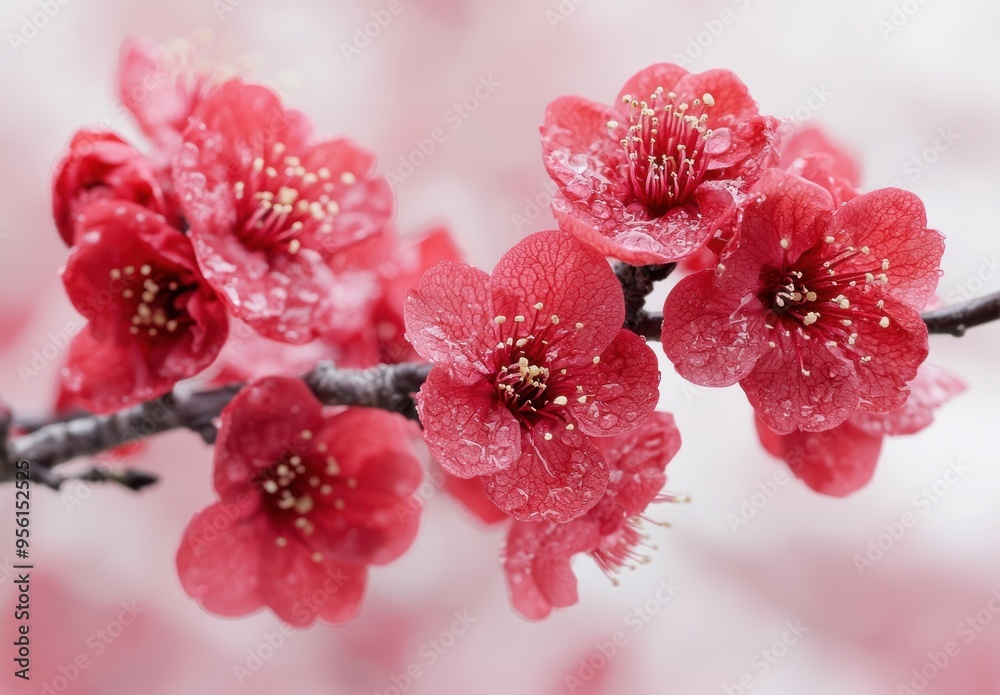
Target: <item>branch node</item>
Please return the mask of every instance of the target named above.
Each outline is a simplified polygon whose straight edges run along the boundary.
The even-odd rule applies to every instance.
[[[644,310],[647,297],[652,291],[656,282],[666,279],[676,267],[675,263],[658,265],[636,266],[625,263],[618,263],[615,267],[615,272],[622,286],[625,304],[626,315],[623,327],[634,332],[648,340],[658,340],[660,335],[660,325],[663,317],[657,319],[658,315]]]

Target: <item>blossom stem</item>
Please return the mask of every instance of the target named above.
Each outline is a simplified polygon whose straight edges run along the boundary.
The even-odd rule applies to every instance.
[[[92,467],[80,473],[72,474],[65,474],[44,466],[31,468],[31,479],[57,491],[66,481],[75,480],[95,483],[112,482],[133,491],[138,491],[157,482],[159,478],[154,474],[136,469],[130,469],[118,471],[102,467]]]
[[[242,383],[196,392],[175,392],[109,415],[85,415],[36,425],[32,431],[7,440],[6,434],[10,419],[0,417],[0,433],[5,444],[0,452],[0,482],[13,481],[16,461],[30,460],[33,479],[56,489],[63,482],[73,477],[95,482],[112,481],[136,490],[153,482],[152,476],[139,472],[125,473],[94,469],[77,476],[63,476],[51,470],[57,465],[79,457],[98,454],[127,443],[175,429],[189,429],[199,434],[206,443],[213,443],[217,434],[216,418],[241,388]],[[322,362],[302,377],[318,399],[326,405],[352,405],[373,407],[399,413],[416,420],[416,410],[412,395],[425,380],[430,369],[430,365],[411,363],[380,365],[366,369],[339,369],[328,362]]]
[[[968,328],[1000,319],[1000,291],[988,295],[970,300],[964,303],[927,312],[922,316],[931,334],[946,334],[958,337],[962,337]]]
[[[662,317],[656,322],[654,316],[644,309],[647,296],[651,293],[656,282],[666,279],[677,266],[673,263],[658,265],[636,266],[619,262],[615,267],[615,272],[622,286],[625,301],[626,315],[623,327],[649,339],[658,340],[660,335],[660,328],[652,323],[662,324]]]
[[[631,325],[627,325],[624,327],[643,337],[648,341],[660,341],[662,329],[663,317],[662,312],[649,312],[643,311],[636,321]]]
[[[1000,320],[1000,291],[988,295],[973,299],[963,303],[923,313],[922,317],[928,328],[930,334],[942,334],[962,337],[968,328]],[[633,325],[626,324],[626,327],[649,340],[659,340],[663,318],[662,313],[644,312],[642,318]]]
[[[304,376],[304,380],[321,402],[328,405],[348,405],[372,407],[402,414],[410,419],[417,420],[417,413],[413,395],[421,386],[430,372],[431,365],[418,363],[404,363],[393,365],[380,365],[366,369],[338,369],[333,363],[325,361],[320,363]]]

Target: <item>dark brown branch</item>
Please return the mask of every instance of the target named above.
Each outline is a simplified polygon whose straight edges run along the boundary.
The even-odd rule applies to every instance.
[[[379,365],[365,370],[353,370],[337,369],[331,362],[321,362],[303,378],[320,401],[330,405],[351,405],[372,407],[399,413],[413,420],[417,419],[416,407],[412,396],[425,381],[431,368],[429,364],[405,363],[394,365]]]
[[[945,334],[959,337],[963,336],[968,328],[1000,319],[1000,291],[995,293],[971,300],[965,303],[924,313],[922,316],[931,334]]]
[[[33,476],[40,483],[57,488],[64,481],[74,478],[91,481],[112,481],[131,489],[139,489],[155,481],[155,476],[137,471],[117,472],[96,468],[71,476],[62,475],[52,470],[55,466],[79,457],[97,454],[129,442],[174,429],[188,429],[198,433],[207,443],[213,443],[216,435],[216,418],[242,386],[236,385],[191,393],[175,392],[155,400],[128,408],[111,415],[82,415],[45,422],[27,422],[29,431],[8,441],[9,432],[14,421],[9,410],[0,405],[0,483],[13,479],[14,461],[31,460]],[[319,399],[327,405],[354,405],[381,408],[413,419],[417,417],[413,396],[429,373],[430,365],[409,363],[378,366],[363,370],[339,369],[330,363],[321,363],[302,377]],[[663,314],[645,311],[644,303],[655,282],[666,278],[675,269],[673,265],[635,267],[619,263],[615,271],[622,284],[626,306],[625,327],[650,340],[659,340]],[[962,336],[968,328],[1000,319],[1000,292],[958,305],[925,313],[923,317],[931,333]]]
[[[648,341],[655,341],[659,342],[661,338],[663,318],[662,312],[646,312],[644,310],[634,323],[625,327],[643,337]]]
[[[82,417],[86,417],[93,414],[80,410],[75,410],[53,417],[16,415],[13,420],[13,427],[23,433],[30,432],[55,422],[65,422]]]
[[[174,429],[185,428],[198,432],[206,441],[214,441],[214,419],[239,389],[237,385],[187,394],[172,393],[157,399],[131,407],[110,415],[95,415],[54,422],[12,440],[8,447],[9,461],[30,460],[33,469],[48,468],[75,458],[97,454],[129,442]]]
[[[12,480],[15,461],[30,460],[33,474],[39,482],[56,487],[64,479],[51,470],[54,466],[79,457],[97,454],[129,442],[174,429],[188,429],[196,432],[208,443],[214,442],[217,433],[215,422],[221,411],[243,386],[238,384],[209,390],[188,393],[178,392],[108,415],[93,415],[52,422],[11,440],[6,445],[0,473],[0,481]],[[396,365],[381,365],[367,369],[339,369],[324,361],[302,377],[320,401],[328,405],[354,405],[381,408],[416,419],[416,410],[412,395],[419,389],[430,369],[429,365],[407,363]],[[122,478],[123,474],[94,469],[84,474],[88,480],[112,480],[121,484],[140,482]]]
[[[5,446],[11,429],[13,424],[13,417],[12,413],[6,405],[0,402],[0,445]],[[5,453],[5,448],[0,454]]]
[[[33,482],[40,483],[52,489],[59,490],[62,484],[70,480],[78,480],[88,482],[109,482],[114,483],[133,491],[138,491],[157,482],[158,478],[156,475],[135,469],[129,469],[117,471],[101,467],[92,467],[80,473],[72,474],[64,474],[56,470],[42,466],[31,469],[31,478]]]
[[[644,309],[647,296],[651,293],[656,282],[666,279],[676,267],[674,263],[661,265],[635,266],[619,262],[615,267],[615,272],[622,286],[625,301],[626,315],[623,327],[652,340],[659,340],[660,334],[659,326],[653,326],[652,315]]]
[[[964,303],[923,313],[922,317],[931,334],[944,334],[959,337],[963,336],[968,328],[1000,320],[1000,291]],[[661,313],[649,313],[643,312],[644,316],[633,326],[625,326],[650,340],[659,340],[663,318]]]

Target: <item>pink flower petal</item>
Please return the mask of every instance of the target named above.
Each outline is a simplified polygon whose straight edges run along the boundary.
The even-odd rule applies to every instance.
[[[697,251],[718,225],[711,216],[702,217],[697,206],[691,205],[674,207],[661,217],[650,218],[642,209],[628,210],[596,193],[585,198],[574,198],[559,190],[553,198],[552,209],[561,229],[572,234],[602,254],[635,265],[661,264],[677,260]]]
[[[855,187],[861,183],[861,168],[857,158],[832,141],[823,130],[816,126],[808,123],[796,130],[782,142],[779,167],[786,169],[798,159],[809,157],[823,157],[827,164],[828,171],[834,176]]]
[[[189,85],[171,73],[168,57],[160,46],[146,36],[136,35],[126,39],[121,46],[119,62],[118,87],[121,101],[135,118],[143,132],[164,150],[171,151],[179,145],[182,133],[193,110],[198,102],[200,85]]]
[[[907,306],[891,298],[886,298],[884,306],[884,316],[880,321],[876,317],[855,321],[851,328],[858,335],[854,347],[854,355],[860,395],[863,409],[872,412],[887,412],[901,406],[910,394],[908,384],[917,374],[917,370],[928,354],[928,330],[918,313]]]
[[[817,492],[836,497],[842,497],[852,493],[863,487],[871,480],[881,449],[882,437],[866,433],[849,423],[821,432],[796,432],[783,435],[773,432],[757,418],[756,423],[759,436],[764,447],[773,455],[784,460],[796,476]]]
[[[343,563],[325,559],[318,562],[313,559],[311,549],[293,543],[285,547],[269,549],[267,562],[262,565],[261,589],[267,597],[267,604],[281,620],[296,627],[305,627],[318,619],[332,625],[341,625],[356,617],[360,609],[367,578],[367,568],[363,565]]]
[[[652,412],[659,398],[658,384],[660,375],[655,354],[642,338],[627,330],[621,330],[613,342],[601,355],[598,363],[583,366],[574,371],[573,380],[576,384],[578,394],[570,395],[567,407],[578,427],[586,434],[597,437],[608,437],[630,431],[641,425]]]
[[[798,340],[797,336],[787,337],[780,331],[771,331],[776,339],[774,348],[766,349],[757,362],[753,371],[739,383],[762,421],[775,432],[786,434],[796,430],[817,431],[834,428],[848,418],[859,407],[858,380],[853,365],[839,354],[839,348],[830,348],[816,340]]]
[[[508,516],[494,504],[486,495],[481,481],[478,477],[467,479],[457,477],[443,471],[439,474],[443,477],[443,489],[470,513],[485,524],[490,525],[509,520]]]
[[[579,172],[581,167],[597,176],[604,168],[602,158],[621,151],[618,141],[609,128],[608,123],[618,117],[614,109],[576,96],[559,97],[549,104],[546,110],[544,123],[541,130],[544,161],[551,176],[568,184]]]
[[[578,602],[577,581],[570,564],[574,554],[596,550],[601,539],[596,522],[589,519],[582,519],[565,524],[546,522],[514,522],[510,528],[503,557],[503,564],[512,605],[518,613],[529,620],[538,620],[547,617],[553,608],[572,606]]]
[[[622,109],[622,113],[627,114],[622,105],[626,96],[638,101],[647,100],[661,87],[664,92],[676,91],[675,87],[690,74],[686,69],[675,64],[669,63],[657,63],[644,68],[628,79],[620,91],[615,101],[615,105]]]
[[[342,509],[335,507],[318,507],[311,516],[317,531],[311,537],[315,549],[338,561],[367,564],[385,564],[397,558],[410,547],[419,527],[421,506],[419,500],[412,496],[421,483],[423,470],[413,451],[410,428],[401,416],[376,409],[352,407],[328,418],[322,430],[314,434],[312,441],[327,461],[334,460],[340,469],[339,480],[354,480],[346,490],[339,485],[334,494],[345,503]]]
[[[223,616],[243,616],[263,607],[265,601],[258,578],[262,567],[261,538],[268,535],[266,518],[253,515],[254,508],[247,506],[243,507],[231,502],[214,504],[195,515],[185,530],[175,559],[180,580],[185,592],[197,600],[207,610]]]
[[[229,327],[225,307],[198,271],[195,255],[186,236],[166,223],[164,218],[134,203],[107,199],[90,203],[80,215],[79,235],[61,276],[68,295],[78,311],[90,320],[84,333],[75,336],[62,377],[64,389],[88,409],[98,412],[112,412],[127,404],[149,400],[169,392],[178,381],[194,376],[210,365],[224,345]],[[160,283],[150,299],[146,284],[155,278]]]
[[[608,484],[608,467],[589,437],[579,431],[555,427],[552,439],[546,440],[540,431],[529,430],[524,433],[521,445],[521,457],[504,470],[483,478],[484,490],[496,505],[521,522],[547,520],[563,524],[582,515],[599,501]]]
[[[219,435],[215,446],[214,487],[223,500],[245,489],[247,483],[263,471],[307,447],[302,432],[319,432],[324,425],[321,406],[307,386],[299,379],[291,377],[269,377],[245,386],[222,411]]]
[[[716,288],[715,271],[705,270],[684,278],[671,291],[665,303],[662,343],[665,352],[681,375],[692,382],[706,386],[729,386],[746,377],[752,370],[766,345],[763,308],[756,299],[745,300],[741,295],[728,296]]]
[[[522,455],[520,425],[507,408],[497,399],[491,383],[482,379],[468,385],[457,382],[443,368],[433,368],[416,398],[426,441],[431,452],[446,471],[461,478],[493,474],[508,467]]]
[[[744,262],[754,264],[758,268],[767,264],[778,265],[784,255],[793,261],[822,240],[826,233],[834,207],[830,193],[816,184],[773,168],[763,175],[753,191],[759,197],[747,205],[736,243]],[[719,261],[730,269],[729,255],[724,252]],[[735,247],[732,256],[736,256]]]
[[[886,413],[876,413],[858,412],[851,417],[850,421],[855,427],[874,435],[908,435],[921,431],[932,423],[934,416],[934,411],[964,391],[967,387],[961,379],[938,367],[925,363],[921,365],[916,377],[910,384],[910,395],[903,405]]]
[[[938,231],[926,228],[926,216],[923,204],[914,194],[897,189],[888,188],[873,191],[850,201],[837,212],[834,224],[837,229],[843,229],[856,246],[867,246],[871,252],[852,258],[852,265],[862,272],[870,270],[888,258],[886,293],[915,309],[922,309],[933,294],[940,276],[940,263],[944,249],[944,239]]]
[[[554,332],[553,342],[558,340],[560,360],[569,366],[588,361],[605,349],[618,334],[625,319],[624,299],[620,283],[604,257],[564,232],[552,231],[533,234],[512,247],[499,261],[493,271],[493,306],[495,311],[513,323],[516,316],[526,316],[526,322]]]
[[[404,311],[407,338],[419,355],[430,362],[450,363],[456,370],[469,374],[488,372],[485,361],[498,339],[489,274],[465,264],[445,262],[433,267],[425,273],[407,298]]]
[[[391,222],[395,204],[393,192],[386,179],[377,175],[375,157],[349,140],[342,138],[319,143],[309,149],[302,159],[302,166],[311,172],[326,168],[329,172],[330,179],[336,182],[328,197],[338,205],[338,212],[329,221],[330,228],[326,231],[313,234],[310,242],[303,238],[302,245],[320,249],[325,257],[379,233]],[[353,181],[350,185],[345,184],[344,180]]]
[[[612,472],[607,495],[612,496],[629,517],[641,514],[661,491],[666,481],[665,467],[680,449],[681,437],[671,414],[663,412],[654,412],[642,426],[630,432],[612,437],[595,438],[595,442]]]
[[[747,87],[734,72],[724,69],[711,69],[701,73],[691,73],[683,77],[672,90],[691,99],[697,98],[701,99],[706,93],[711,95],[714,104],[710,109],[708,123],[710,128],[728,127],[733,123],[758,112],[757,102],[752,98]]]

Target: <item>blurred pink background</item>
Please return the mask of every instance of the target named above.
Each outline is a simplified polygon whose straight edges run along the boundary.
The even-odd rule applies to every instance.
[[[1000,597],[998,417],[1000,323],[961,338],[934,337],[930,359],[967,379],[970,391],[940,411],[935,425],[918,436],[888,440],[872,485],[845,500],[823,498],[799,483],[774,483],[781,469],[757,444],[750,410],[739,389],[707,390],[684,384],[664,360],[661,408],[675,412],[685,445],[668,468],[669,489],[691,493],[693,504],[653,511],[674,528],[652,528],[653,561],[612,586],[590,561],[580,560],[581,604],[536,624],[523,621],[509,609],[497,558],[504,532],[480,527],[445,495],[431,490],[423,529],[412,551],[388,567],[374,569],[362,617],[347,626],[287,633],[270,612],[237,621],[210,617],[182,593],[172,563],[187,519],[210,501],[210,451],[189,432],[160,437],[133,463],[163,475],[161,484],[141,494],[71,484],[61,493],[38,489],[33,497],[33,665],[30,685],[12,678],[13,588],[8,564],[0,564],[0,692],[36,693],[285,693],[311,694],[618,693],[857,695],[908,692],[975,695],[1000,694]],[[1000,106],[1000,5],[982,0],[909,0],[638,2],[631,0],[389,0],[351,1],[178,0],[161,4],[106,0],[8,0],[0,11],[3,98],[0,247],[0,394],[21,412],[43,413],[52,399],[60,359],[31,362],[74,317],[56,274],[66,254],[49,216],[49,169],[76,127],[103,122],[133,138],[137,133],[116,103],[113,82],[120,40],[137,31],[162,42],[210,32],[221,53],[242,59],[329,134],[347,134],[379,155],[382,169],[404,179],[397,187],[400,229],[447,219],[471,261],[487,268],[523,234],[553,226],[537,134],[545,104],[562,93],[609,101],[628,76],[653,61],[683,61],[690,70],[730,67],[746,82],[766,113],[819,122],[861,156],[867,188],[897,184],[919,193],[948,242],[939,294],[946,303],[1000,289],[1000,236],[996,232]],[[0,488],[0,563],[13,553],[13,489]],[[48,6],[52,15],[25,43],[9,37],[33,33],[24,23]],[[438,127],[448,134],[420,164],[420,144]],[[859,573],[856,559],[881,540],[883,557]],[[886,535],[907,511],[917,522],[895,538]],[[461,635],[451,632],[456,613],[474,621]],[[453,108],[466,100],[467,118]]]

